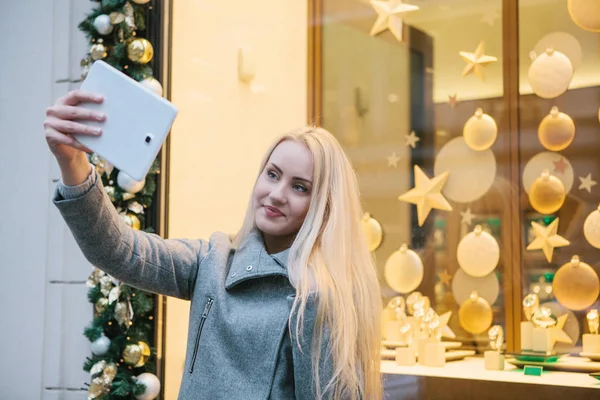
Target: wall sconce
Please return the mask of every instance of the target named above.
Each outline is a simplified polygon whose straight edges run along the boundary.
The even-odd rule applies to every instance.
[[[251,83],[255,76],[255,61],[253,52],[247,48],[238,48],[238,77],[240,81],[247,84]]]

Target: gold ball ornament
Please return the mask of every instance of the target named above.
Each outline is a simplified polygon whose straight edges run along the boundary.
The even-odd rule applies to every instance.
[[[140,230],[141,226],[140,220],[138,218],[135,214],[131,213],[125,213],[127,214],[122,214],[122,217],[126,224],[131,227],[135,230]]]
[[[587,217],[584,223],[583,228],[584,235],[589,244],[596,248],[600,249],[600,204],[597,209],[590,213]]]
[[[551,49],[547,49],[544,53],[540,54],[532,63],[528,72],[530,86],[535,94],[542,98],[556,98],[565,92],[568,88],[573,75],[573,68],[570,60],[566,55],[558,51]]]
[[[500,256],[500,251],[498,243],[492,235],[484,231],[480,225],[477,225],[474,230],[462,238],[458,246],[457,253],[457,257],[459,265],[464,272],[473,277],[483,277],[494,271],[498,264]]]
[[[141,361],[142,357],[142,351],[141,347],[137,344],[130,344],[125,347],[123,354],[123,359],[127,364],[132,365],[136,365]]]
[[[529,191],[529,198],[531,206],[537,211],[542,214],[551,214],[559,210],[565,201],[566,194],[564,185],[560,179],[545,170],[540,177],[533,182]]]
[[[558,302],[570,310],[582,310],[594,304],[600,293],[600,281],[597,274],[591,266],[583,262],[575,255],[570,262],[565,264],[559,268],[554,277],[552,285],[554,294]]]
[[[409,250],[406,244],[403,244],[400,249],[394,252],[386,261],[384,274],[387,283],[392,289],[400,293],[409,293],[416,289],[421,284],[424,273],[424,267],[421,259],[413,250]]]
[[[600,32],[600,0],[568,0],[568,12],[573,22],[582,29],[592,32]]]
[[[153,48],[151,43],[147,40],[143,38],[136,38],[131,40],[127,46],[127,50],[128,58],[132,61],[141,64],[146,64],[152,59],[153,55]]]
[[[104,44],[102,39],[98,39],[95,44],[92,45],[90,49],[90,55],[93,60],[99,60],[105,58],[107,55],[107,49],[105,45]]]
[[[369,251],[375,251],[380,245],[382,241],[383,235],[382,228],[379,222],[375,219],[371,217],[370,213],[365,213],[361,221],[362,228],[364,232],[368,247]]]
[[[541,122],[538,128],[538,135],[540,142],[547,150],[554,151],[560,151],[568,147],[573,141],[575,134],[575,125],[571,117],[564,113],[560,112],[556,106],[554,106],[549,113]]]
[[[495,120],[487,114],[483,113],[482,108],[477,108],[473,116],[468,119],[463,128],[463,137],[467,145],[472,149],[476,151],[481,151],[489,149],[494,143],[496,139],[498,130]]]
[[[466,331],[472,334],[480,334],[488,330],[492,324],[493,320],[493,312],[491,307],[487,301],[478,295],[477,291],[473,291],[470,296],[470,298],[461,305],[459,309],[459,323]]]
[[[147,343],[140,341],[139,340],[138,345],[140,349],[140,358],[138,362],[133,366],[137,368],[138,368],[143,366],[149,359],[151,355],[151,351],[150,348]]]
[[[150,2],[150,0],[131,0],[135,3],[141,5],[146,4]]]

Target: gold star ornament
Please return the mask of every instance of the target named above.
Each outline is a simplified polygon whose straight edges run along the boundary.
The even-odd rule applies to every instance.
[[[370,35],[374,37],[387,29],[395,36],[398,41],[402,41],[403,22],[401,18],[405,14],[409,12],[418,10],[420,7],[404,3],[400,0],[377,1],[373,0],[371,4],[378,16],[376,21],[371,30]]]
[[[399,200],[417,205],[418,221],[419,226],[423,225],[427,217],[432,209],[437,209],[447,211],[451,211],[452,207],[441,192],[448,178],[448,171],[431,179],[421,170],[419,166],[414,165],[415,187],[399,197]]]
[[[459,52],[460,55],[467,64],[464,69],[462,73],[463,77],[472,73],[475,73],[482,82],[484,79],[484,68],[489,64],[497,61],[497,58],[492,56],[486,55],[484,53],[484,42],[482,41],[478,46],[474,53],[465,52],[463,51]]]
[[[440,282],[444,284],[448,287],[450,287],[450,283],[452,279],[452,275],[449,274],[447,269],[446,269],[442,272],[438,272],[437,274],[440,280]]]
[[[548,262],[551,262],[553,254],[554,248],[568,246],[570,242],[557,234],[559,218],[556,218],[551,224],[545,227],[538,223],[532,221],[532,227],[536,236],[534,240],[528,245],[527,250],[537,250],[542,249]]]
[[[564,327],[569,316],[568,314],[565,314],[557,318],[557,323],[554,327],[550,328],[552,332],[552,337],[551,348],[553,348],[556,342],[571,344],[574,342],[569,335],[564,331]]]
[[[448,103],[450,104],[451,108],[455,108],[458,103],[459,102],[457,98],[457,94],[451,95],[448,94]]]
[[[442,337],[454,339],[456,336],[454,332],[448,327],[449,320],[452,314],[452,310],[440,315],[440,324],[442,327]]]

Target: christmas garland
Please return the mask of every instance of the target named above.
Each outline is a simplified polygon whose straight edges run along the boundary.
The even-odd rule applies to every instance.
[[[91,341],[92,356],[85,361],[83,369],[90,373],[91,382],[88,386],[88,399],[99,399],[103,400],[124,399],[151,400],[160,392],[160,382],[155,374],[155,349],[151,346],[154,335],[153,316],[154,312],[153,295],[121,283],[95,267],[86,284],[89,288],[88,299],[94,306],[94,318],[83,334]],[[150,63],[154,53],[152,45],[144,36],[146,15],[150,0],[101,0],[78,26],[90,41],[90,51],[81,61],[82,78],[85,78],[93,62],[101,59],[162,96],[162,87],[154,77]],[[156,178],[160,171],[157,158],[143,181],[136,181],[94,153],[88,158],[100,175],[106,191],[115,207],[126,223],[134,229],[153,232],[153,228],[146,223],[145,212],[151,205],[156,189]]]

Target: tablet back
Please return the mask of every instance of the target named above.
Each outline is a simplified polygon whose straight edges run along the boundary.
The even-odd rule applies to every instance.
[[[159,96],[105,62],[98,60],[92,66],[81,86],[82,91],[97,93],[104,97],[103,104],[84,103],[80,106],[105,113],[107,117],[104,122],[82,121],[84,124],[101,127],[104,133],[97,137],[86,135],[78,135],[77,140],[136,180],[143,180],[152,164],[169,132],[177,113],[177,108],[167,100]]]

